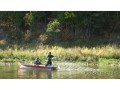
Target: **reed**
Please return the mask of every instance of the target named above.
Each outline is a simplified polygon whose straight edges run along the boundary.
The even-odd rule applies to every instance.
[[[55,60],[62,61],[71,61],[86,62],[90,62],[88,63],[95,62],[99,62],[97,61],[105,63],[105,61],[108,62],[107,60],[112,60],[116,62],[119,62],[120,55],[120,51],[119,47],[115,46],[115,45],[113,46],[109,45],[101,47],[96,47],[90,48],[84,47],[80,48],[82,47],[65,48],[57,46],[50,46],[52,47],[45,45],[47,46],[36,46],[34,49],[33,47],[27,48],[30,46],[24,46],[20,47],[16,45],[13,47],[9,47],[5,49],[2,50],[1,48],[0,53],[0,60],[3,61],[9,61],[11,60],[15,61],[19,61],[24,60],[29,62],[30,61],[34,60],[36,56],[37,57],[38,57],[44,62],[45,62],[47,58],[46,57],[48,53],[49,52],[53,52],[51,53],[55,56]]]

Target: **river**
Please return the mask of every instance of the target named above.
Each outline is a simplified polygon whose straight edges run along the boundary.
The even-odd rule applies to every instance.
[[[33,69],[19,69],[18,65],[14,63],[10,64],[12,63],[1,63],[0,66],[0,79],[119,79],[120,77],[120,67],[116,66],[101,66],[97,65],[96,67],[96,65],[90,66],[84,66],[83,64],[83,66],[77,63],[61,62],[63,63],[56,63],[57,67],[58,65],[58,70],[54,71],[47,70]]]

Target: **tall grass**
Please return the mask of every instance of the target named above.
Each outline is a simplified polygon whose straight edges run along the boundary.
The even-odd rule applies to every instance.
[[[52,52],[52,53],[55,57],[56,60],[61,61],[75,61],[90,62],[88,63],[93,62],[103,61],[100,59],[111,59],[109,60],[113,59],[118,61],[120,58],[120,50],[117,46],[113,45],[115,46],[106,45],[108,46],[99,47],[95,47],[91,48],[84,47],[80,48],[82,47],[65,48],[56,46],[50,46],[52,47],[46,46],[37,46],[36,49],[32,48],[27,48],[29,47],[28,46],[18,47],[16,44],[13,48],[9,47],[3,50],[1,48],[0,53],[0,60],[3,61],[11,61],[9,60],[18,61],[24,60],[29,61],[33,60],[38,56],[43,62],[47,59],[46,57],[48,53],[48,52]],[[26,48],[24,47],[28,47]]]

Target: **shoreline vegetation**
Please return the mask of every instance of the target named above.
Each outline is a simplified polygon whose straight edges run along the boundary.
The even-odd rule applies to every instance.
[[[47,57],[48,52],[52,52],[52,53],[55,57],[53,61],[54,62],[67,62],[80,63],[84,65],[112,65],[110,66],[116,65],[120,66],[120,50],[118,46],[114,45],[110,45],[102,46],[89,48],[85,47],[79,47],[65,48],[57,46],[48,46],[46,45],[42,46],[38,46],[35,48],[30,47],[29,45],[27,46],[25,46],[25,45],[21,47],[17,45],[13,45],[11,46],[13,47],[9,46],[5,49],[0,49],[0,62],[19,62],[23,61],[28,63],[33,62],[36,57],[39,57],[40,61],[44,63],[47,61],[46,55]]]
[[[47,57],[48,52],[53,52],[51,53],[55,56],[54,61],[55,62],[68,62],[86,64],[96,64],[103,65],[101,64],[108,65],[119,65],[120,63],[120,12],[118,11],[113,12],[107,11],[87,11],[83,12],[79,11],[38,11],[1,11],[0,14],[0,62],[20,62],[25,61],[23,62],[29,63],[34,61],[36,57],[39,57],[41,62],[45,63],[47,59],[46,55]]]

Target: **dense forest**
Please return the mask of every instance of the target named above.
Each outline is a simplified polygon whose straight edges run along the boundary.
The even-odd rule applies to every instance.
[[[1,41],[3,39],[8,43],[18,43],[16,44],[25,43],[39,43],[51,45],[60,45],[64,46],[65,44],[74,45],[72,46],[87,45],[91,46],[95,45],[108,44],[113,44],[117,43],[117,45],[120,41],[120,34],[119,36],[120,30],[120,12],[116,11],[112,12],[104,11],[1,11],[0,14],[0,37]]]
[[[113,61],[119,63],[120,53],[119,45],[120,41],[120,12],[118,11],[113,11],[115,12],[109,11],[1,11],[0,14],[0,48],[1,52],[0,53],[0,57],[1,61],[18,60],[26,59],[27,60],[32,60],[37,56],[44,59],[41,60],[46,60],[46,56],[49,51],[52,51],[52,53],[56,54],[56,60],[74,60],[91,62],[98,61],[100,62],[100,60],[105,61],[110,60],[113,64]]]

